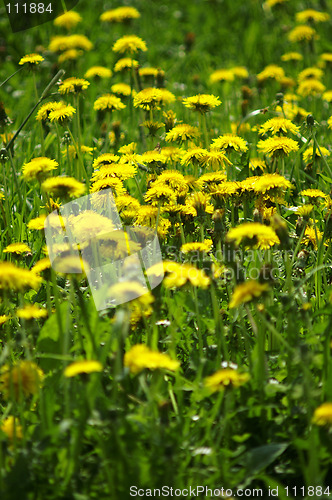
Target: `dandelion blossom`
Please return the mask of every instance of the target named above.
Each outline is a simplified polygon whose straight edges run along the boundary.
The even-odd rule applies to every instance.
[[[230,308],[234,308],[239,306],[261,296],[265,292],[269,289],[268,284],[262,284],[255,280],[249,280],[236,286],[233,293],[229,306]]]
[[[315,29],[311,27],[304,24],[302,24],[297,26],[290,31],[288,35],[288,40],[291,42],[296,42],[309,41],[313,40],[317,38],[317,34]]]
[[[22,396],[27,397],[36,394],[41,386],[44,375],[42,371],[34,362],[26,361],[21,361],[11,366],[6,364],[0,369],[0,392],[2,392],[5,398],[8,399],[12,396],[17,400]]]
[[[113,46],[113,51],[116,52],[123,53],[127,52],[131,54],[135,53],[139,50],[143,51],[147,51],[146,43],[142,39],[135,35],[125,35],[116,41]]]
[[[78,181],[72,177],[59,176],[50,178],[43,182],[42,186],[43,190],[54,195],[54,196],[62,198],[63,197],[78,197],[83,195],[86,189],[84,184]]]
[[[171,371],[176,371],[180,366],[180,362],[172,359],[169,355],[152,350],[144,344],[138,344],[133,346],[130,350],[125,353],[124,360],[124,366],[128,367],[131,372],[135,375],[139,373],[145,369],[154,370],[159,369],[163,369]]]
[[[59,87],[59,92],[62,94],[75,93],[79,93],[88,88],[90,84],[91,83],[86,80],[81,78],[71,77],[64,80]]]
[[[168,133],[167,131],[165,138],[167,143],[168,142],[177,141],[181,143],[182,142],[187,140],[191,140],[199,136],[199,131],[197,127],[186,124],[180,124],[173,127]]]
[[[109,10],[100,15],[100,20],[104,22],[116,22],[118,23],[131,20],[132,19],[137,19],[140,17],[140,13],[136,8],[128,6],[119,7],[118,8]]]
[[[232,229],[227,233],[226,238],[229,241],[234,241],[237,245],[244,244],[246,248],[257,248],[266,249],[276,244],[280,244],[280,240],[275,232],[270,226],[266,226],[262,224],[254,222],[250,222],[248,223],[244,223]]]
[[[332,426],[332,402],[326,402],[321,405],[315,409],[312,421],[315,425],[324,426]]]
[[[225,134],[220,136],[212,141],[211,149],[216,150],[234,151],[241,152],[246,152],[248,149],[246,141],[242,138],[236,135],[230,134]]]
[[[95,100],[94,105],[94,110],[101,111],[109,111],[111,112],[115,110],[119,110],[123,109],[127,106],[126,105],[122,103],[121,99],[114,95],[110,94],[105,94]]]
[[[22,57],[19,62],[19,65],[25,65],[25,64],[31,67],[36,66],[41,62],[45,60],[44,59],[41,55],[34,53],[33,54],[29,54]]]
[[[74,376],[82,374],[87,374],[99,372],[103,370],[102,364],[98,361],[92,360],[84,360],[80,361],[77,361],[70,364],[65,368],[64,372],[64,376],[68,378],[74,377]]]
[[[199,94],[194,96],[183,99],[184,106],[195,111],[199,112],[200,114],[204,114],[216,107],[222,104],[219,99],[213,95],[205,94]]]
[[[260,140],[257,145],[257,149],[265,154],[270,154],[274,155],[278,154],[287,155],[293,152],[298,151],[299,147],[298,143],[294,140],[290,138],[281,136],[282,137],[274,136],[265,140]]]
[[[109,78],[112,76],[112,72],[110,69],[103,66],[92,66],[92,67],[88,69],[84,75],[86,79],[98,78],[105,79]]]
[[[205,387],[206,387],[213,392],[227,388],[237,388],[249,381],[250,375],[246,373],[241,373],[237,370],[232,368],[225,368],[218,371],[212,375],[205,378],[204,383]]]
[[[72,28],[76,27],[77,24],[82,21],[82,17],[76,12],[72,10],[70,10],[57,17],[54,21],[54,25],[59,27],[63,27],[67,29],[67,30],[71,30]]]

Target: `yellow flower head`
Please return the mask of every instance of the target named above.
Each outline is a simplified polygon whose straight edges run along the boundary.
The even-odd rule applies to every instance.
[[[63,197],[70,197],[72,198],[82,196],[85,192],[85,185],[72,177],[58,176],[50,178],[43,182],[42,186],[43,190],[54,195],[54,196],[62,198]]]
[[[155,187],[160,184],[169,186],[176,194],[181,196],[186,195],[189,189],[185,178],[182,173],[176,170],[167,170],[160,174],[154,183]]]
[[[27,305],[23,308],[17,309],[16,313],[19,318],[27,320],[44,318],[47,317],[48,313],[46,309],[38,307],[38,306],[34,304],[29,304],[31,305]]]
[[[322,146],[320,146],[320,149],[316,148],[315,155],[315,159],[317,159],[321,158],[321,154],[324,156],[322,157],[326,157],[330,156],[330,151],[326,148]],[[303,160],[307,163],[311,162],[313,159],[313,147],[311,146],[304,151],[303,156]]]
[[[23,430],[21,425],[20,424],[18,419],[13,416],[9,416],[4,420],[0,423],[0,428],[3,433],[12,441],[16,438],[17,439],[22,439],[23,437]]]
[[[323,233],[317,228],[311,226],[307,226],[305,230],[305,231],[302,242],[306,245],[307,245],[311,244],[314,249],[316,250],[318,249],[318,245],[322,239],[323,237]]]
[[[194,96],[183,99],[183,104],[188,108],[203,114],[220,105],[221,105],[219,98],[209,94],[199,94]]]
[[[204,242],[194,242],[186,243],[182,245],[180,251],[185,254],[193,252],[206,253],[210,252],[212,248],[213,244],[212,240],[204,240]]]
[[[131,93],[131,86],[125,83],[119,83],[117,84],[112,85],[111,90],[113,94],[117,94],[125,96],[129,96]]]
[[[331,117],[329,117],[328,121],[327,119],[328,128],[332,129],[332,115]]]
[[[314,78],[308,78],[310,79],[303,80],[299,85],[297,89],[297,93],[301,96],[306,97],[312,95],[322,94],[324,92],[326,88],[324,84],[323,84],[318,80]]]
[[[29,246],[24,243],[12,243],[6,247],[3,251],[5,253],[9,253],[19,255],[26,253],[31,253],[31,250]]]
[[[291,120],[281,117],[275,117],[268,120],[260,127],[259,131],[259,135],[263,135],[266,133],[270,132],[274,135],[285,135],[289,132],[295,134],[299,131],[299,127],[292,123]]]
[[[315,29],[311,27],[304,24],[302,24],[295,27],[289,32],[288,36],[288,40],[291,42],[296,42],[309,41],[318,38],[317,34]]]
[[[274,173],[275,174],[265,174],[257,178],[253,185],[254,191],[260,194],[267,194],[271,195],[271,193],[278,192],[283,192],[287,189],[292,189],[293,185],[286,179],[282,176],[278,174]]]
[[[306,9],[306,10],[296,13],[296,22],[301,23],[314,22],[318,23],[321,22],[325,22],[329,20],[331,16],[327,13],[322,12],[312,9]]]
[[[144,200],[154,206],[158,206],[164,204],[172,204],[176,202],[176,193],[168,186],[159,182],[158,184],[155,184],[149,188],[144,196]]]
[[[266,164],[265,164],[264,160],[263,160],[259,158],[252,158],[250,159],[249,168],[252,170],[256,170],[257,168],[264,172],[267,168]]]
[[[26,361],[20,361],[11,366],[9,365],[4,365],[0,371],[0,390],[6,399],[13,397],[17,400],[23,396],[26,397],[36,394],[41,386],[44,375],[42,371],[34,362]]]
[[[179,124],[172,128],[165,136],[166,142],[178,141],[180,143],[187,140],[191,140],[199,136],[199,131],[197,127],[186,124]]]
[[[88,374],[97,372],[101,372],[103,369],[102,365],[99,361],[91,360],[83,360],[81,361],[77,361],[70,364],[65,368],[64,373],[65,377],[70,378],[82,374]]]
[[[289,61],[299,61],[303,60],[303,56],[302,54],[298,52],[292,51],[293,52],[288,52],[282,55],[281,57],[282,61],[288,62]]]
[[[116,52],[123,53],[127,52],[131,54],[135,53],[139,50],[143,51],[147,51],[146,43],[142,39],[135,35],[126,35],[116,41],[113,46],[113,51]]]
[[[19,65],[24,65],[26,64],[31,67],[34,66],[38,65],[40,62],[44,61],[44,59],[41,55],[34,53],[33,54],[29,54],[22,57],[19,62]]]
[[[250,375],[246,373],[239,373],[236,369],[230,368],[225,368],[218,371],[212,375],[204,379],[204,385],[213,392],[227,388],[234,387],[232,388],[237,388],[246,383],[250,379]]]
[[[231,151],[233,150],[239,152],[246,152],[248,149],[246,141],[242,138],[236,135],[230,134],[225,134],[220,136],[212,141],[211,150],[220,150]]]
[[[181,159],[181,165],[186,166],[187,166],[191,163],[195,164],[196,163],[201,163],[201,162],[205,157],[208,151],[200,147],[193,147],[184,153]]]
[[[105,12],[100,16],[100,20],[106,22],[118,22],[118,23],[131,20],[132,19],[136,19],[140,17],[140,14],[136,8],[127,6],[123,6],[125,7],[117,7],[119,8],[109,10]]]
[[[107,189],[112,189],[113,193],[117,196],[119,195],[123,195],[125,192],[125,188],[124,188],[122,180],[116,177],[104,177],[106,178],[96,180],[92,185],[90,188],[90,193],[96,193],[102,190]]]
[[[167,274],[163,281],[164,286],[167,288],[181,287],[189,282],[192,286],[205,289],[209,286],[210,280],[202,270],[188,264],[180,264],[176,262],[169,261],[165,261],[161,264],[157,264],[147,270],[147,275],[159,276],[163,273]]]
[[[324,100],[330,103],[332,102],[332,90],[331,90],[324,92],[322,97],[323,99]]]
[[[124,366],[128,367],[133,374],[135,375],[146,369],[152,370],[161,369],[172,371],[176,371],[180,366],[180,362],[171,358],[167,354],[152,350],[144,344],[137,344],[132,347],[124,356]]]
[[[65,79],[59,87],[59,92],[62,94],[75,93],[79,93],[87,89],[90,84],[91,83],[86,80],[81,78],[72,77]]]
[[[111,77],[113,72],[109,69],[105,67],[101,66],[93,66],[87,70],[84,76],[87,79],[97,78],[106,79]]]
[[[59,64],[61,64],[67,61],[73,61],[77,59],[84,54],[82,50],[74,49],[68,49],[58,56],[58,60]]]
[[[94,102],[94,110],[101,111],[111,111],[125,109],[126,105],[122,103],[121,99],[116,96],[112,94],[105,94],[100,97]]]
[[[332,424],[332,402],[326,402],[321,405],[315,409],[312,421],[315,425],[325,426],[331,426]]]
[[[36,263],[31,270],[31,272],[34,272],[35,274],[39,274],[46,270],[47,270],[51,268],[51,262],[49,258],[47,257],[46,257],[42,259],[36,262]]]
[[[131,58],[123,58],[118,60],[114,67],[114,71],[117,72],[133,68],[137,68],[139,66],[139,62],[138,61]]]
[[[22,169],[23,173],[23,178],[27,181],[36,181],[36,180],[40,182],[48,176],[50,172],[58,167],[58,163],[54,160],[50,159],[46,157],[39,157],[33,159],[29,162],[23,165]]]
[[[161,104],[162,100],[162,93],[161,89],[156,88],[148,87],[137,93],[134,97],[134,107],[138,107],[146,110],[155,109],[159,109],[159,105]]]
[[[221,69],[214,71],[210,76],[210,82],[213,83],[225,81],[230,82],[234,80],[234,72],[230,69]]]
[[[135,165],[123,163],[107,163],[109,164],[100,165],[98,170],[95,171],[92,176],[91,181],[94,182],[98,180],[101,180],[112,177],[116,177],[119,179],[124,180],[132,178],[136,175],[137,171],[137,167]]]
[[[257,73],[257,78],[258,82],[262,82],[268,79],[273,79],[277,81],[281,80],[285,77],[285,73],[283,69],[279,66],[274,64],[273,64],[266,66],[258,75]]]
[[[230,70],[236,78],[242,79],[246,79],[249,77],[249,73],[246,67],[240,66],[234,66],[236,67],[232,67]]]
[[[244,223],[236,227],[229,230],[226,237],[227,241],[234,241],[237,245],[244,244],[246,248],[257,248],[266,249],[276,244],[280,244],[280,240],[274,230],[269,226],[254,222],[250,222],[248,223]]]
[[[297,142],[290,138],[282,136],[274,136],[264,140],[260,140],[257,145],[257,149],[265,154],[269,154],[276,155],[276,154],[283,155],[287,155],[298,150],[299,146]]]
[[[305,80],[313,78],[319,80],[321,80],[324,74],[324,73],[320,68],[314,67],[309,67],[300,72],[298,76],[298,82],[301,82]]]
[[[255,280],[250,280],[239,284],[235,287],[229,306],[230,308],[234,308],[239,306],[261,296],[265,292],[270,289],[268,284],[262,284]]]
[[[73,116],[76,112],[76,110],[73,106],[69,105],[64,105],[60,107],[58,107],[49,113],[48,118],[51,122],[53,122],[61,124],[65,124],[69,121],[70,121]]]
[[[40,216],[29,221],[27,226],[29,230],[44,230],[44,224],[46,219],[46,215],[44,214]]]
[[[63,107],[66,106],[66,103],[62,101],[58,102],[57,101],[54,101],[46,103],[40,107],[36,115],[36,120],[39,121],[45,121],[50,118],[49,117],[50,112]]]
[[[84,35],[78,34],[66,36],[56,36],[51,39],[49,46],[49,50],[52,52],[59,52],[68,50],[73,49],[80,49],[84,50],[89,51],[93,48],[93,45],[89,39]]]
[[[17,267],[13,264],[8,262],[0,262],[0,291],[5,290],[17,292],[22,292],[29,288],[37,289],[41,285],[42,279],[30,271],[29,270]]]
[[[70,10],[57,17],[54,21],[54,25],[59,27],[63,27],[69,30],[75,27],[78,23],[82,21],[82,17],[76,12],[72,10]]]

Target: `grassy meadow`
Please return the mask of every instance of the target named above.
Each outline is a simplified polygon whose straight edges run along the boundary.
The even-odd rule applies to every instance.
[[[331,3],[327,0],[234,0],[152,1],[121,3],[81,0],[74,9],[53,21],[14,35],[2,4],[0,11],[0,500],[92,500],[179,496],[207,498],[269,497],[286,498],[332,498],[332,270],[332,177],[331,132],[332,72]],[[144,270],[146,278],[165,276],[158,286],[148,291],[130,274],[106,291],[121,304],[97,312],[85,270],[67,240],[56,249],[62,260],[61,273],[52,268],[44,233],[45,218],[52,212],[60,214],[62,206],[88,194],[111,189],[123,226],[139,226],[158,234],[163,261]],[[70,221],[83,250],[93,235],[102,259],[123,260],[128,249],[119,239],[108,237],[109,220],[103,208],[98,213],[73,214],[57,226]]]

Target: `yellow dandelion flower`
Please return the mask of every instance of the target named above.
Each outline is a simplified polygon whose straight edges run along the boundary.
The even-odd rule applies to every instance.
[[[205,378],[204,383],[205,387],[214,392],[228,388],[232,387],[237,388],[249,381],[250,375],[246,373],[239,373],[236,369],[230,368],[225,368],[218,371],[212,375]]]
[[[19,62],[19,65],[24,65],[26,64],[30,66],[30,67],[38,65],[40,62],[44,61],[44,59],[41,55],[34,53],[33,54],[29,54],[22,57]]]
[[[36,115],[36,120],[39,121],[46,121],[49,117],[50,112],[63,107],[66,106],[66,103],[62,101],[58,102],[57,101],[54,101],[46,103],[40,107]]]
[[[210,191],[211,186],[213,186],[217,184],[223,183],[227,178],[226,174],[222,172],[212,172],[204,174],[198,178],[197,182],[197,186],[200,190],[205,191]]]
[[[22,292],[26,289],[31,288],[36,289],[41,285],[42,279],[31,272],[29,270],[17,267],[13,264],[8,262],[0,262],[0,290],[10,290],[18,292]]]
[[[10,320],[11,316],[7,315],[0,315],[0,327],[6,323],[6,322]]]
[[[154,88],[148,87],[137,93],[134,97],[133,104],[134,102],[134,107],[138,107],[147,110],[154,109],[158,109],[158,107],[161,103],[162,99],[162,94],[161,89]]]
[[[290,138],[281,136],[274,136],[264,140],[260,140],[257,145],[257,149],[266,154],[271,154],[273,155],[278,154],[287,155],[293,152],[298,151],[299,147],[298,143],[294,140]]]
[[[117,155],[109,153],[104,153],[95,159],[92,166],[93,166],[94,169],[100,168],[98,167],[111,164],[118,162],[120,157]]]
[[[64,376],[68,378],[74,377],[74,376],[82,374],[87,374],[99,372],[102,372],[103,368],[102,364],[98,361],[92,360],[83,360],[81,361],[77,361],[70,364],[65,368],[64,372]]]
[[[114,67],[114,71],[117,72],[133,68],[137,68],[139,66],[139,62],[138,61],[131,58],[123,58],[118,60]]]
[[[314,205],[308,204],[298,207],[297,206],[296,214],[307,219],[311,213],[314,207]]]
[[[36,218],[32,219],[28,222],[27,226],[29,230],[44,230],[44,224],[46,219],[46,215],[44,214]]]
[[[154,136],[155,136],[158,130],[164,127],[164,123],[159,122],[151,120],[146,120],[139,125],[148,129],[149,135]],[[164,153],[163,156],[165,156]]]
[[[141,160],[143,164],[149,164],[164,163],[164,156],[160,153],[158,151],[152,150],[151,151],[147,151],[142,154],[141,156]]]
[[[0,392],[2,392],[5,398],[8,399],[12,396],[17,400],[23,396],[26,397],[36,394],[41,387],[44,375],[42,371],[34,362],[26,361],[20,361],[11,366],[6,364],[0,369]]]
[[[200,162],[202,167],[206,167],[211,168],[214,170],[218,170],[220,167],[224,167],[227,165],[233,165],[230,161],[226,156],[224,152],[220,151],[206,151],[205,155]]]
[[[302,190],[300,193],[300,195],[309,197],[311,199],[321,198],[326,199],[328,198],[328,195],[327,195],[322,191],[318,189],[305,189],[307,190]]]
[[[213,207],[210,203],[210,195],[200,192],[195,192],[191,194],[190,194],[187,199],[186,201],[186,205],[195,209],[197,216],[203,216],[207,213],[212,213],[213,211]]]
[[[73,61],[77,59],[84,54],[82,50],[74,49],[68,49],[61,54],[59,55],[58,60],[59,64],[61,64],[67,61]]]
[[[65,105],[61,107],[58,107],[50,112],[48,116],[48,118],[51,122],[55,122],[61,124],[66,124],[73,116],[76,112],[76,110],[73,106],[69,105]]]
[[[11,442],[15,439],[22,439],[23,437],[23,429],[20,423],[19,419],[13,416],[9,416],[4,420],[0,423],[0,428],[3,433],[8,437]]]
[[[312,423],[316,425],[323,426],[331,426],[332,424],[332,402],[326,402],[321,405],[315,409],[312,419]]]
[[[278,174],[274,173],[275,174],[265,174],[257,178],[253,185],[255,192],[262,194],[267,194],[272,195],[270,194],[277,191],[279,192],[283,192],[287,189],[293,189],[293,186],[290,181],[289,181],[282,176]]]
[[[161,88],[159,89],[160,93],[160,103],[163,105],[170,104],[176,100],[176,98],[174,94],[168,90],[164,88]]]
[[[284,69],[277,65],[273,64],[266,66],[261,72],[257,74],[257,78],[258,82],[262,82],[268,79],[273,79],[277,81],[279,81],[285,77]]]
[[[263,5],[266,8],[270,8],[270,9],[276,6],[280,6],[280,5],[289,0],[266,0]]]
[[[59,27],[63,27],[67,29],[67,30],[71,30],[72,28],[76,27],[77,24],[82,21],[82,17],[76,12],[72,10],[70,10],[57,17],[54,21],[54,25]]]
[[[169,355],[152,350],[144,344],[138,344],[133,346],[130,350],[125,353],[124,360],[124,366],[128,367],[131,373],[135,375],[146,369],[153,370],[159,369],[163,369],[171,371],[175,371],[180,368],[180,362],[172,359]]]
[[[104,165],[100,165],[98,170],[94,171],[92,176],[91,181],[94,182],[98,180],[102,180],[111,177],[117,177],[118,179],[125,180],[132,178],[134,178],[137,172],[137,166],[132,164],[121,163],[109,163]]]
[[[323,100],[324,100],[330,103],[332,102],[332,90],[331,90],[324,92],[322,96]]]
[[[23,243],[11,243],[2,251],[5,253],[9,253],[19,255],[26,253],[31,253],[31,249],[30,248],[27,244]]]
[[[185,178],[183,174],[176,170],[167,170],[160,174],[157,179],[154,183],[156,185],[160,184],[169,186],[177,195],[182,195],[182,196],[186,195],[189,189]]]
[[[246,152],[248,149],[246,141],[242,138],[236,135],[230,134],[225,134],[220,136],[212,141],[211,150],[222,150],[229,151]]]
[[[95,149],[96,148],[85,146],[86,145],[81,145],[80,147],[80,151],[83,156],[85,155],[88,156],[92,156]],[[70,159],[78,159],[77,152],[78,147],[73,145],[68,145],[68,155]],[[67,156],[67,148],[66,150],[62,150],[62,152],[63,156]]]
[[[210,82],[212,83],[221,82],[223,81],[230,82],[234,80],[234,72],[230,69],[221,69],[214,71],[210,76]]]
[[[324,74],[324,73],[320,68],[314,67],[310,67],[305,69],[300,72],[297,78],[299,83],[305,80],[313,78],[317,80],[321,80]]]
[[[138,19],[140,17],[140,13],[136,8],[128,6],[123,6],[125,7],[120,7],[106,11],[100,16],[100,20],[104,22],[118,22],[118,23],[134,19]]]
[[[139,201],[135,198],[129,195],[125,194],[125,195],[118,196],[115,201],[117,209],[121,215],[121,212],[128,209],[132,209],[136,212],[140,207],[140,205]]]
[[[265,164],[264,160],[263,160],[259,158],[251,158],[249,163],[249,167],[252,171],[253,170],[259,169],[264,172],[267,168],[266,164]]]
[[[111,78],[112,74],[112,72],[110,69],[103,66],[92,66],[92,67],[88,69],[84,75],[86,79],[98,78],[105,79]]]
[[[295,51],[291,51],[286,53],[281,56],[282,61],[288,62],[291,61],[299,61],[303,60],[303,55],[300,53]]]
[[[130,85],[123,83],[120,83],[112,85],[111,90],[113,94],[117,94],[125,96],[129,96],[131,93],[131,89]]]
[[[114,195],[123,195],[125,192],[125,188],[124,188],[122,180],[121,180],[116,177],[106,177],[106,178],[95,181],[90,188],[90,193],[96,193],[102,190],[107,189],[112,189]]]
[[[327,13],[322,12],[312,9],[306,9],[306,10],[296,13],[296,22],[301,23],[314,22],[318,23],[321,22],[325,22],[329,20],[331,16]]]
[[[225,238],[229,241],[234,241],[237,245],[244,244],[246,248],[257,248],[266,249],[276,244],[280,244],[280,240],[275,232],[270,226],[266,226],[262,224],[254,222],[244,223],[234,228],[230,229]]]
[[[186,124],[179,124],[174,127],[168,132],[166,134],[165,138],[166,142],[170,142],[175,141],[182,142],[187,140],[191,140],[199,136],[199,131],[197,127]]]
[[[195,164],[196,163],[200,163],[204,158],[206,156],[207,150],[204,149],[200,147],[192,147],[194,148],[190,148],[187,152],[185,152],[181,159],[181,165],[186,166],[187,166],[191,163]]]
[[[78,197],[82,196],[85,192],[85,185],[72,177],[58,176],[56,177],[50,178],[43,182],[42,187],[43,190],[54,195],[55,196],[60,198],[65,197]]]
[[[135,53],[139,50],[143,51],[147,51],[146,43],[142,39],[135,35],[126,35],[116,41],[113,46],[113,51],[121,53],[128,52],[131,54]]]
[[[125,109],[126,105],[122,103],[121,99],[114,95],[110,94],[105,94],[100,97],[96,99],[93,106],[94,110],[101,111],[111,111]]]
[[[275,117],[268,120],[263,124],[261,126],[259,130],[259,135],[263,135],[270,132],[274,135],[285,135],[289,132],[295,134],[299,132],[299,127],[294,124],[288,119],[280,117]]]
[[[86,80],[81,78],[71,77],[64,80],[59,87],[59,92],[62,94],[75,93],[79,93],[88,88],[90,84],[91,83]]]
[[[93,47],[93,45],[89,39],[85,35],[77,34],[66,36],[56,36],[51,39],[49,46],[49,50],[52,52],[57,52],[64,51],[72,49],[81,49],[86,51],[90,51]]]
[[[46,309],[41,308],[34,304],[29,304],[31,305],[28,305],[23,308],[17,309],[16,313],[19,318],[27,320],[38,319],[47,317],[48,313]]]
[[[183,99],[184,106],[188,108],[198,112],[204,114],[218,106],[222,104],[218,97],[208,94],[199,94],[194,96]]]
[[[230,68],[230,70],[236,78],[242,79],[246,79],[249,77],[249,73],[246,67],[240,66],[237,66]]]
[[[314,78],[309,78],[309,79],[302,81],[299,85],[297,89],[297,93],[301,96],[306,97],[312,95],[322,94],[325,91],[326,87],[318,80]]]
[[[332,129],[332,115],[331,117],[329,117],[328,121],[327,119],[328,128]]]
[[[158,206],[164,204],[171,204],[176,202],[176,194],[170,187],[165,184],[158,183],[150,187],[144,196],[144,200],[149,203],[153,206]]]
[[[204,242],[192,242],[186,243],[182,245],[180,251],[185,254],[193,252],[206,253],[210,252],[212,249],[213,244],[212,240],[205,239]]]
[[[51,262],[49,258],[47,257],[44,258],[36,262],[36,264],[32,267],[31,272],[34,272],[35,274],[39,274],[46,270],[50,269],[51,267]]]
[[[307,226],[303,237],[302,242],[307,246],[311,244],[314,249],[314,250],[318,250],[318,245],[321,241],[323,237],[323,233],[317,228],[315,228],[311,226]]]
[[[295,42],[310,41],[315,39],[318,38],[317,34],[315,29],[311,27],[304,24],[302,24],[295,27],[289,32],[288,36],[288,40],[291,42]]]
[[[320,145],[320,149],[316,148],[315,155],[315,159],[317,159],[321,158],[321,154],[325,157],[329,157],[330,155],[330,151],[326,148]],[[311,146],[304,151],[303,156],[303,160],[307,163],[311,162],[313,159],[313,147]]]
[[[229,306],[230,308],[234,308],[239,306],[261,296],[265,292],[270,289],[268,284],[262,284],[255,280],[250,280],[245,282],[241,283],[235,287]]]

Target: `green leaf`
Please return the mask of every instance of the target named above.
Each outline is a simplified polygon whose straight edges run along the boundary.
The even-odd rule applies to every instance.
[[[270,465],[286,450],[289,444],[290,443],[273,443],[266,445],[259,446],[250,450],[242,457],[241,462],[247,469],[249,474],[255,475],[267,468]]]

